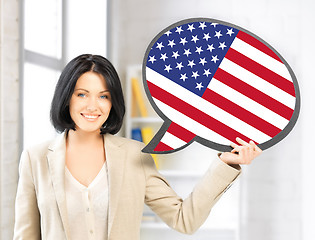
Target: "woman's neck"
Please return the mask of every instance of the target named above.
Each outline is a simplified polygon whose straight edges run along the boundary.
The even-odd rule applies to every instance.
[[[67,143],[78,145],[91,145],[100,144],[100,142],[103,142],[103,136],[99,133],[94,133],[84,132],[76,130],[77,131],[71,130],[69,130],[67,134]]]

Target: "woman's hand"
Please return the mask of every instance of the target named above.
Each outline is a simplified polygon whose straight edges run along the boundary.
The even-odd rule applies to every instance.
[[[260,155],[262,151],[252,140],[248,143],[239,138],[236,138],[236,141],[241,145],[239,145],[232,143],[231,145],[233,149],[231,152],[225,152],[223,153],[219,156],[221,160],[227,164],[232,166],[234,165],[245,164],[247,165],[251,163],[253,159]]]

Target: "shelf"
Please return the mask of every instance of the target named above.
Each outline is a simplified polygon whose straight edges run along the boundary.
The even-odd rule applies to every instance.
[[[232,228],[217,228],[205,227],[203,226],[192,235],[188,235],[180,233],[172,229],[165,224],[161,222],[157,222],[149,223],[144,222],[141,226],[141,239],[146,239],[155,240],[163,238],[166,239],[181,240],[188,239],[209,240],[207,239],[224,240],[236,240],[236,230]]]
[[[144,117],[146,118],[140,117],[133,117],[129,119],[131,120],[130,121],[133,123],[163,123],[163,120],[161,118],[157,117]]]
[[[179,178],[200,178],[204,175],[202,173],[194,171],[190,171],[176,170],[162,170],[164,169],[158,171],[165,177],[168,178],[174,178],[172,177]]]
[[[150,229],[161,230],[169,229],[170,227],[165,224],[165,223],[161,221],[157,221],[155,222],[142,222],[141,225],[142,228]],[[197,231],[211,231],[218,232],[223,231],[221,232],[231,231],[235,231],[235,228],[220,228],[208,226],[203,226]]]

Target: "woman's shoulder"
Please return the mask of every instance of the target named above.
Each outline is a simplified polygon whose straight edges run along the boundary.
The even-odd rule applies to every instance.
[[[105,137],[105,141],[110,141],[110,142],[115,144],[116,145],[121,146],[125,145],[133,147],[144,147],[144,143],[139,141],[116,135],[107,134]]]
[[[64,139],[64,135],[62,134],[60,135],[58,135],[53,138],[40,142],[37,143],[25,148],[23,151],[24,155],[26,153],[31,156],[35,156],[39,157],[46,156],[48,152],[49,152],[57,145],[63,145]]]

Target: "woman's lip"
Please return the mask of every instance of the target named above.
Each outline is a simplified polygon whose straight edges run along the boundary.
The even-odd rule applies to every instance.
[[[82,116],[89,121],[95,121],[100,115],[91,114],[87,114],[81,113]]]

